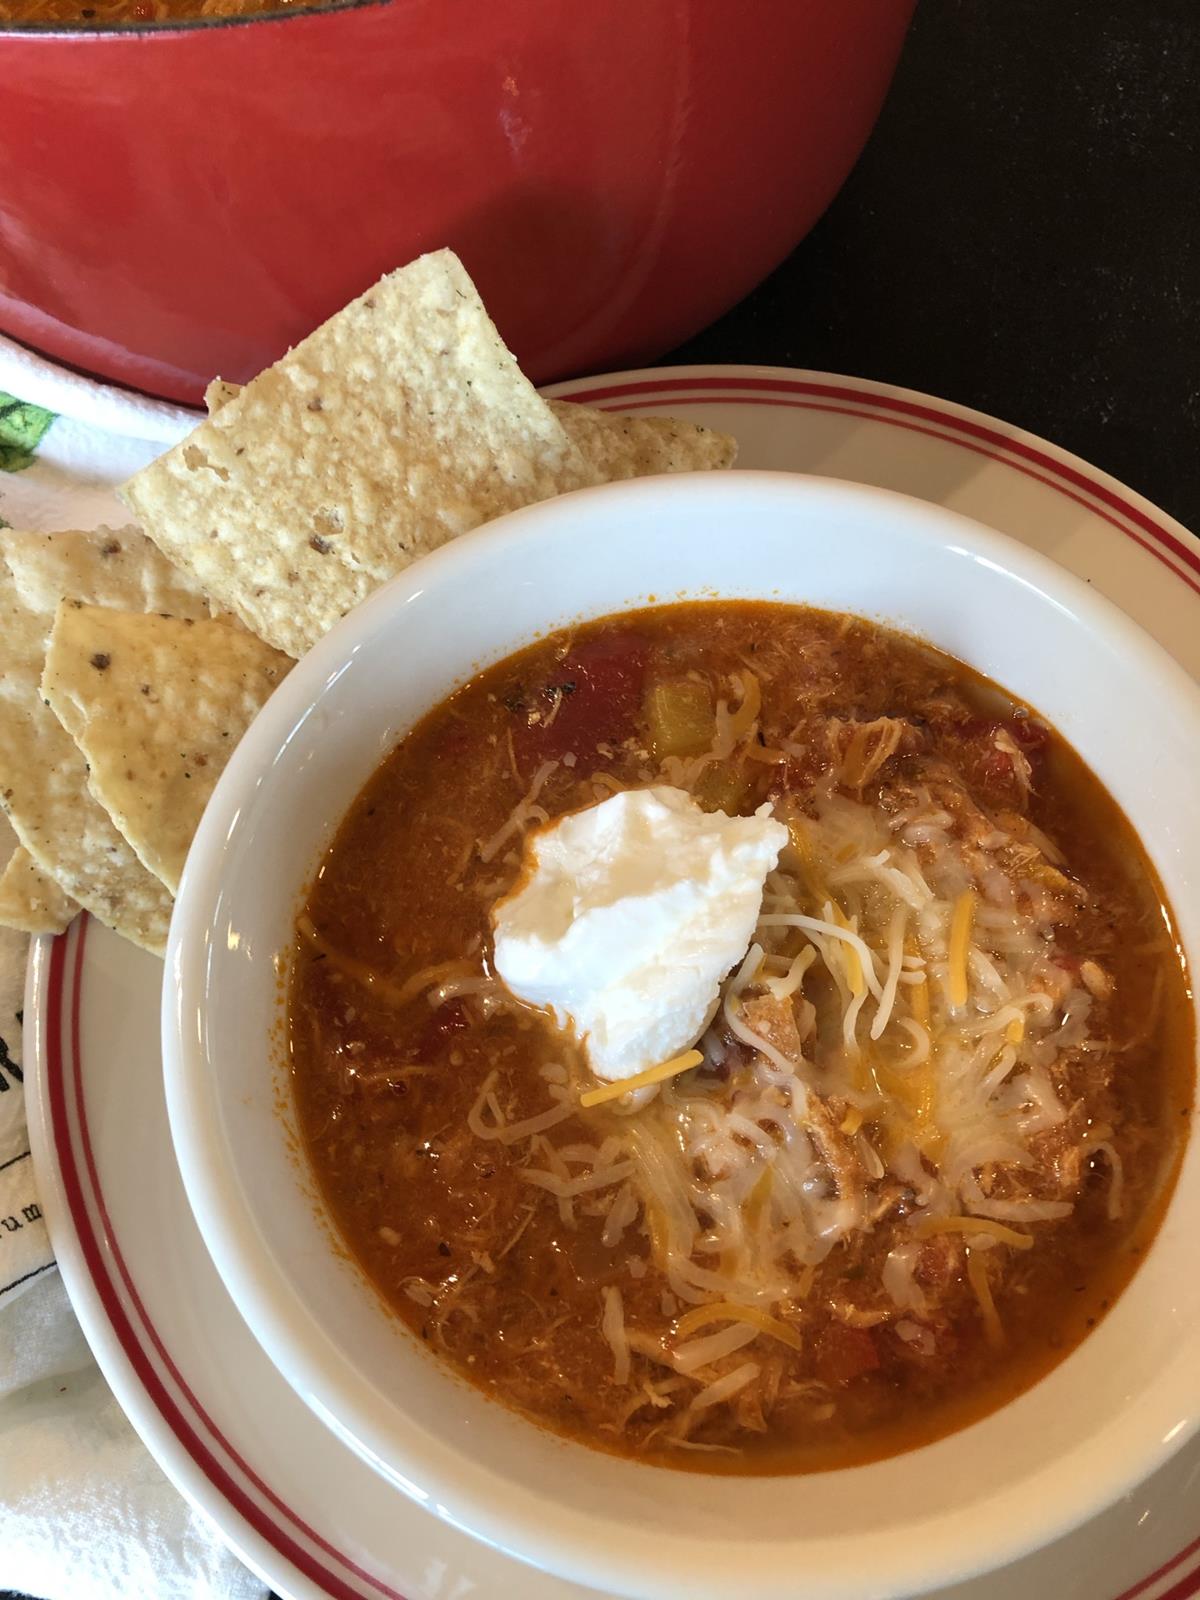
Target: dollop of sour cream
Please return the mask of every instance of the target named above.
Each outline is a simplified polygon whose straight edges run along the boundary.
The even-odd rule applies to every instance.
[[[622,792],[599,804],[561,817],[526,837],[524,867],[515,890],[497,903],[492,914],[495,971],[517,998],[550,1011],[584,1044],[594,1074],[610,1081],[631,1077],[678,1054],[698,1040],[715,1013],[720,982],[747,950],[761,907],[764,884],[789,836],[765,804],[750,818],[705,812],[682,790],[666,786]]]

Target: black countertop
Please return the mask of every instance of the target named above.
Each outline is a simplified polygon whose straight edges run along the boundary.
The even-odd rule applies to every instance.
[[[747,362],[802,366],[889,381],[979,408],[1073,450],[1200,531],[1200,0],[922,0],[884,113],[854,173],[821,222],[771,278],[720,321],[666,359],[672,362]]]
[[[885,110],[856,170],[821,222],[774,275],[737,308],[667,359],[674,361],[771,363],[822,369],[896,383],[969,405],[1035,432],[1113,474],[1200,533],[1200,0],[921,0]]]

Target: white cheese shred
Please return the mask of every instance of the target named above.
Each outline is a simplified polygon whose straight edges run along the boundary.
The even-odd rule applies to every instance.
[[[545,784],[560,764],[557,760],[543,762],[536,772],[529,789],[500,828],[487,840],[479,845],[479,859],[485,863],[490,862],[511,838],[523,832],[535,812],[541,812],[541,820],[545,820],[547,814],[535,804]]]
[[[617,1286],[606,1286],[603,1290],[603,1310],[601,1330],[613,1354],[614,1362],[614,1380],[620,1386],[628,1385],[630,1379],[631,1363],[621,1292]]]

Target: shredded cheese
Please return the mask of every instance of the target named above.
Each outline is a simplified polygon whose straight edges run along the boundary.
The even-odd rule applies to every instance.
[[[903,732],[903,724],[896,719],[880,718],[871,722],[857,725],[842,759],[840,781],[850,788],[861,790],[896,750]]]
[[[966,1005],[969,992],[967,962],[968,948],[975,915],[976,895],[973,889],[968,888],[962,892],[955,905],[952,920],[949,943],[948,968],[948,999],[952,1008],[959,1009]]]
[[[730,1399],[758,1375],[760,1369],[757,1363],[748,1362],[726,1374],[698,1393],[692,1401],[685,1416],[689,1417]]]
[[[959,1215],[941,1217],[929,1217],[921,1220],[912,1231],[919,1240],[940,1232],[957,1232],[970,1235],[986,1234],[1018,1249],[1030,1249],[1034,1242],[1032,1237],[992,1219]]]
[[[800,988],[807,970],[817,957],[816,946],[807,943],[790,963],[786,975],[781,978],[767,977],[763,979],[764,986],[777,999],[788,999]]]
[[[765,1166],[756,1180],[745,1203],[745,1223],[749,1229],[757,1224],[769,1201],[773,1187],[774,1179],[773,1172],[770,1166]]]
[[[986,1263],[982,1256],[968,1250],[967,1270],[968,1278],[978,1302],[988,1341],[995,1348],[1000,1348],[1005,1342],[1004,1330],[995,1305],[988,1278]]]
[[[761,707],[761,689],[757,678],[752,672],[746,672],[742,678],[733,680],[740,686],[742,698],[738,709],[732,716],[729,726],[729,732],[735,745],[750,732],[756,721]]]
[[[607,1286],[602,1290],[603,1308],[601,1330],[612,1351],[614,1360],[614,1379],[617,1384],[623,1386],[629,1382],[631,1366],[628,1338],[620,1289],[614,1286]]]
[[[449,960],[428,967],[412,975],[400,988],[397,995],[397,1004],[406,1004],[425,991],[454,981],[480,979],[480,968],[465,960]]]
[[[490,862],[511,837],[520,833],[540,809],[534,805],[545,783],[560,764],[556,759],[542,763],[535,775],[528,791],[522,798],[499,829],[487,840],[479,844],[479,858],[485,863]]]
[[[556,1197],[561,1213],[601,1190],[606,1244],[613,1249],[634,1228],[647,1260],[629,1258],[634,1278],[656,1266],[665,1280],[660,1316],[674,1319],[665,1344],[625,1326],[625,1347],[675,1371],[674,1383],[699,1385],[707,1368],[706,1406],[735,1393],[748,1367],[736,1365],[762,1336],[798,1350],[805,1330],[793,1323],[827,1274],[811,1264],[842,1238],[870,1229],[870,1188],[888,1166],[912,1188],[919,1210],[903,1227],[898,1257],[907,1265],[882,1281],[902,1315],[915,1313],[912,1267],[931,1237],[962,1240],[962,1275],[979,1307],[978,1327],[994,1348],[1003,1344],[1004,1250],[1030,1251],[1042,1236],[1034,1225],[1070,1212],[1065,1202],[989,1198],[988,1169],[1037,1165],[1027,1139],[1062,1116],[1048,1062],[1084,1030],[1088,1013],[1071,969],[1045,965],[1054,940],[1051,914],[1003,893],[1002,843],[959,841],[950,814],[918,795],[916,816],[881,816],[859,800],[820,791],[805,812],[779,805],[792,843],[767,881],[753,944],[721,989],[722,1008],[697,1047],[628,1078],[559,1091],[574,1109],[637,1105],[637,1115],[607,1119],[594,1144],[564,1144],[553,1162],[538,1119],[506,1127],[493,1094],[480,1107],[487,1126],[534,1140],[521,1180]],[[720,739],[727,745],[735,722],[743,733],[739,753],[768,762],[779,753],[756,742],[756,686],[738,678],[720,705]],[[724,1057],[732,1036],[751,1048],[728,1092],[708,1073],[659,1095],[654,1086]],[[1112,1165],[1110,1207],[1120,1213],[1122,1176],[1106,1124],[1086,1135],[1090,1155]],[[604,1330],[620,1373],[624,1307],[606,1294]],[[835,1159],[848,1140],[868,1193],[848,1193]],[[822,1108],[840,1129],[827,1148],[808,1131]],[[770,1003],[755,1016],[764,993],[788,1010],[777,1029]]]
[[[928,982],[923,969],[919,973],[917,982],[909,986],[908,991],[909,1006],[914,1020],[927,1030],[931,1019]],[[905,945],[906,955],[921,957],[922,951],[915,935],[911,934],[906,938]]]
[[[888,934],[888,973],[869,1036],[875,1041],[881,1037],[891,1017],[895,1002],[903,960],[905,934],[909,911],[903,903],[899,903],[894,911]]]
[[[771,912],[760,915],[757,926],[759,930],[794,926],[808,932],[835,938],[853,949],[860,962],[860,971],[870,992],[878,1001],[882,996],[882,989],[876,976],[873,957],[869,948],[856,932],[831,920],[794,913],[778,913]]]
[[[589,1108],[617,1098],[629,1092],[665,1081],[700,1064],[704,1059],[703,1053],[696,1049],[691,1049],[678,1056],[627,1078],[603,1085],[580,1096],[580,1106]]]
[[[377,997],[398,1008],[405,1006],[425,991],[451,978],[479,975],[479,969],[464,959],[450,960],[424,968],[402,984],[396,984],[364,963],[333,947],[320,935],[311,920],[305,915],[297,920],[297,932],[334,968]]]
[[[620,1183],[632,1176],[635,1170],[633,1161],[624,1161],[602,1169],[594,1169],[574,1178],[561,1176],[556,1172],[539,1169],[521,1168],[515,1173],[518,1179],[539,1187],[561,1199],[569,1199]]]
[[[652,1199],[647,1198],[643,1200],[643,1216],[650,1239],[652,1255],[657,1263],[664,1264],[669,1258],[670,1235],[667,1218],[663,1210]]]
[[[845,965],[848,985],[852,996],[856,998],[864,994],[865,988],[862,962],[856,948],[850,944],[845,944],[841,951]],[[832,919],[842,929],[851,933],[857,933],[857,929],[853,926],[840,905],[834,904],[832,908]]]
[[[924,1028],[928,1030],[931,1019],[927,980],[922,973],[918,982],[910,986],[909,999],[913,1019]]]
[[[802,863],[811,867],[813,861],[813,853],[812,844],[807,830],[802,819],[798,816],[793,815],[786,819],[792,846]]]
[[[758,1308],[728,1301],[696,1307],[677,1318],[675,1325],[676,1337],[683,1338],[716,1322],[743,1322],[797,1351],[804,1349],[799,1333],[785,1323]]]

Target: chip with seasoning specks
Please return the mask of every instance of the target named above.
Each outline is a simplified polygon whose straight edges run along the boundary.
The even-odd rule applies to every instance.
[[[219,622],[126,612],[65,602],[60,606],[46,655],[41,692],[88,762],[88,792],[100,803],[144,865],[171,891],[176,892],[190,842],[221,771],[258,710],[292,665],[291,659],[248,633]]]
[[[0,925],[33,934],[55,934],[63,932],[80,908],[53,880],[43,873],[23,846],[17,845],[0,877]]]
[[[595,480],[553,411],[520,372],[456,256],[443,250],[388,275],[240,391],[188,437],[125,484],[122,496],[163,551],[259,636],[295,657],[367,594],[420,555],[504,512]]]
[[[600,411],[574,402],[550,400],[550,407],[579,451],[594,483],[678,472],[729,469],[737,456],[737,442],[730,436],[708,428],[669,417],[633,417],[617,412]],[[209,384],[204,395],[210,417],[240,394],[240,386],[218,378]]]
[[[68,897],[146,950],[162,951],[171,908],[171,897],[159,879],[149,872],[88,790],[85,760],[41,696],[40,683],[47,644],[61,599],[73,598],[208,618],[207,601],[137,529],[100,529],[91,532],[33,533],[4,530],[0,535],[0,617],[0,801],[21,843],[36,867]]]
[[[606,412],[542,397],[520,371],[457,256],[442,249],[389,274],[244,387],[215,377],[206,390],[207,419],[119,491],[141,526],[89,532],[0,534],[0,802],[20,841],[0,876],[0,924],[40,934],[61,931],[81,907],[147,950],[161,952],[188,849],[216,780],[252,719],[289,667],[352,607],[418,558],[494,517],[562,493],[634,476],[729,467],[737,451],[733,439],[684,421]]]

